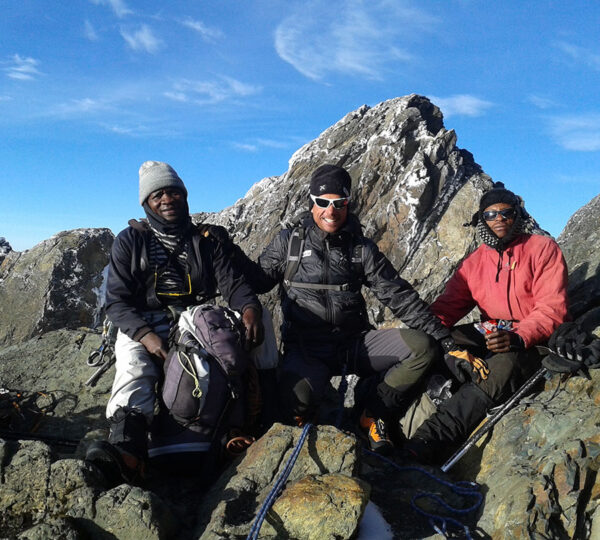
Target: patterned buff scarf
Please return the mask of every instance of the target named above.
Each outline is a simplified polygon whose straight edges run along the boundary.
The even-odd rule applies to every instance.
[[[551,236],[548,232],[542,229],[533,217],[522,207],[517,207],[515,220],[511,229],[507,235],[501,239],[495,235],[484,220],[478,218],[477,227],[477,235],[481,241],[499,252],[503,252],[508,244],[510,244],[514,238],[520,234],[537,234],[545,236]]]
[[[172,252],[178,247],[181,242],[186,240],[186,236],[192,225],[189,214],[176,223],[168,222],[150,210],[146,202],[144,206],[149,226],[154,234],[150,238],[148,249],[150,267],[163,269],[157,279],[156,292],[165,294],[174,293],[179,293],[186,288],[186,278],[188,247],[188,242],[179,250],[170,267],[165,267]],[[179,303],[182,298],[165,296],[160,298],[165,303]]]

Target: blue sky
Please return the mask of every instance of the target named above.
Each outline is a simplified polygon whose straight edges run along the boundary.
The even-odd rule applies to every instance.
[[[469,150],[487,173],[524,197],[529,210],[550,233],[558,235],[572,213],[600,192],[600,4],[596,1],[490,1],[451,0],[420,2],[397,0],[346,1],[276,0],[186,0],[168,2],[129,0],[4,0],[0,28],[0,151],[3,206],[0,216],[0,232],[16,250],[24,250],[64,229],[108,226],[117,234],[131,217],[143,216],[137,197],[139,164],[148,159],[170,162],[187,184],[192,212],[221,210],[243,196],[251,185],[265,177],[284,173],[292,153],[353,109],[411,93],[426,95],[443,110],[446,128],[456,130],[460,147]]]

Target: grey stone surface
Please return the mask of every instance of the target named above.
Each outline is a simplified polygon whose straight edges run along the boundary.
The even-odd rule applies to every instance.
[[[241,463],[220,478],[204,499],[198,513],[201,517],[195,533],[203,539],[246,537],[257,513],[281,473],[297,442],[302,430],[299,428],[275,424],[261,439],[251,446]],[[288,480],[288,486],[308,476],[320,477],[334,472],[350,478],[356,471],[358,464],[358,446],[355,437],[346,435],[331,426],[320,426],[311,429]],[[310,508],[306,508],[304,519],[295,514],[289,524],[283,519],[284,515],[279,515],[277,528],[266,529],[266,537],[276,537],[275,531],[286,530],[288,526],[294,528],[298,521],[310,519]],[[356,524],[357,516],[360,512],[346,516]],[[351,507],[356,508],[356,503],[348,501]]]
[[[493,436],[484,449],[476,478],[487,492],[484,511],[479,525],[494,538],[503,539],[524,537],[539,538],[588,538],[600,501],[600,484],[597,473],[600,462],[600,434],[597,411],[600,404],[600,370],[592,370],[590,381],[578,375],[561,384],[561,390],[554,394],[561,376],[554,375],[540,394],[522,403],[512,411],[495,427]]]
[[[565,256],[569,270],[569,294],[571,311],[577,317],[590,310],[590,308],[600,306],[600,251],[598,247],[600,243],[600,194],[578,210],[570,219],[558,238],[558,242]]]
[[[99,292],[102,285],[102,272],[108,262],[108,255],[114,237],[109,229],[78,229],[60,233],[25,252],[9,252],[0,266],[0,344],[18,343],[53,329],[72,328],[83,326],[92,326],[99,302]]]

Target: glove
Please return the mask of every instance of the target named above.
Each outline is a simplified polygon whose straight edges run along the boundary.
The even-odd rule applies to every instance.
[[[577,323],[573,322],[568,322],[560,325],[552,335],[548,342],[548,348],[552,350],[552,353],[545,357],[542,362],[545,367],[552,371],[567,373],[574,373],[578,371],[583,367],[592,368],[600,367],[600,340],[593,335],[588,333],[581,329]]]
[[[440,342],[445,352],[444,359],[447,366],[460,383],[464,383],[472,380],[476,382],[479,382],[488,378],[490,371],[489,367],[486,361],[473,355],[468,351],[458,346],[452,338],[446,338]]]
[[[476,382],[480,382],[488,378],[490,371],[488,364],[482,359],[473,355],[466,350],[458,349],[448,352],[445,356],[445,361],[449,368],[459,381],[463,383],[472,380]]]

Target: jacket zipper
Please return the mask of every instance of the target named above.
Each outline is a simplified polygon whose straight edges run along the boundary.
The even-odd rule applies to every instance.
[[[329,277],[329,256],[330,258],[329,240],[327,237],[325,240],[325,249],[323,254],[324,256],[322,283],[327,285]],[[330,294],[331,293],[327,290],[324,291],[326,304],[326,321],[331,324],[333,321]]]
[[[510,292],[512,277],[511,261],[512,257],[512,251],[507,252],[508,257],[507,268],[507,304],[510,315],[511,320],[514,320],[510,299]]]

